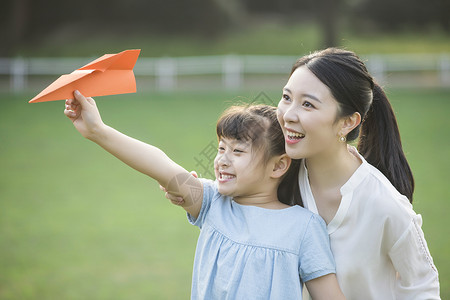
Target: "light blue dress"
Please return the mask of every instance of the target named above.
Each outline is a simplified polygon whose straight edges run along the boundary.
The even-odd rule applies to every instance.
[[[196,250],[193,273],[191,299],[230,299],[234,300],[243,299],[247,300],[254,299],[301,299],[302,283],[335,272],[335,267],[325,223],[320,217],[299,206],[276,210],[238,204],[231,199],[218,193],[216,183],[210,180],[202,179],[204,193],[201,210],[196,220],[188,214],[189,221],[201,229]]]

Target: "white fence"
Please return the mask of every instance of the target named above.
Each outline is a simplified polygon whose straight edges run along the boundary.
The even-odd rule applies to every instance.
[[[196,78],[201,81],[208,77],[214,76],[220,80],[220,86],[225,89],[235,89],[244,88],[245,78],[264,75],[270,76],[274,75],[287,76],[293,63],[298,58],[291,56],[249,56],[226,55],[222,56],[187,57],[139,58],[134,69],[136,78],[151,78],[154,88],[161,91],[171,91],[179,88],[178,81],[184,78]],[[418,81],[423,84],[444,87],[450,87],[450,54],[444,54],[410,54],[368,55],[363,57],[369,70],[378,81],[390,85],[403,84],[416,86]],[[56,79],[60,75],[69,73],[96,58],[0,58],[0,73],[4,81],[8,80],[9,84],[5,85],[9,91],[16,92],[30,90],[29,81],[37,76],[52,76]],[[395,80],[400,75],[407,79]]]

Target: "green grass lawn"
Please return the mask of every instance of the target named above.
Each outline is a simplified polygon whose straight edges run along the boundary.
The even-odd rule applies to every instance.
[[[0,299],[189,299],[191,273],[198,229],[188,224],[183,210],[170,204],[155,182],[127,167],[94,144],[82,138],[63,114],[63,101],[29,104],[32,94],[16,95],[0,94]],[[450,193],[447,188],[450,168],[450,147],[449,134],[450,90],[389,90],[388,94],[397,113],[404,146],[416,179],[415,208],[424,218],[423,226],[431,253],[440,272],[442,299],[450,299],[450,219],[447,215],[450,210]],[[101,97],[97,101],[105,122],[127,134],[160,147],[170,156],[189,170],[198,169],[195,159],[210,142],[215,140],[215,120],[223,109],[236,100],[253,99],[258,93],[232,93],[138,94]],[[280,91],[265,91],[276,104]]]

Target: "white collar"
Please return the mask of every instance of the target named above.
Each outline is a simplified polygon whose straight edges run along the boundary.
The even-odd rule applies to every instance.
[[[369,165],[365,159],[354,148],[352,153],[356,155],[361,159],[362,163],[343,186],[340,189],[342,197],[338,210],[333,218],[327,226],[328,233],[331,234],[341,225],[347,213],[353,198],[353,192],[355,189],[364,179],[369,173],[368,171]],[[314,213],[318,214],[318,210],[311,190],[305,160],[302,160],[299,172],[298,182],[301,195],[303,201],[304,207],[308,209]]]

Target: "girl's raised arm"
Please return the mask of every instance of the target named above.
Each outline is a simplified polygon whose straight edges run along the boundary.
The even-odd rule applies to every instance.
[[[203,194],[202,185],[200,181],[179,165],[172,161],[163,151],[158,148],[135,139],[123,134],[116,130],[104,124],[102,120],[94,99],[85,97],[75,90],[75,99],[66,100],[66,107],[64,113],[73,123],[76,129],[86,138],[96,143],[110,153],[134,169],[151,177],[156,180],[170,193],[184,198],[183,208],[194,217],[198,216],[201,206]]]

